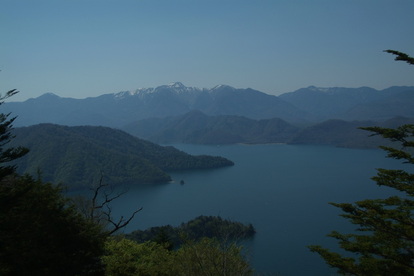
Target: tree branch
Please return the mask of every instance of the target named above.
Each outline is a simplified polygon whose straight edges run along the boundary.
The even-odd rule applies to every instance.
[[[114,227],[113,229],[109,231],[109,235],[110,235],[121,229],[125,227],[131,222],[135,215],[143,209],[143,207],[141,207],[133,212],[131,216],[126,220],[125,221],[123,216],[120,217],[119,221],[115,223],[112,219],[111,216],[111,211],[110,209],[109,213],[105,213],[106,217],[107,215],[108,222],[112,224]]]
[[[113,188],[109,192],[104,189],[109,187],[109,185],[103,182],[103,174],[101,173],[99,184],[93,189],[93,195],[91,201],[91,205],[88,216],[92,220],[100,224],[103,219],[109,224],[110,224],[114,227],[108,231],[109,236],[110,235],[119,230],[125,227],[130,223],[137,213],[143,209],[142,207],[136,210],[126,219],[122,215],[118,221],[114,221],[112,217],[112,209],[110,205],[111,202],[119,198],[127,192],[121,192],[113,195]],[[102,194],[102,200],[100,203],[99,200],[100,194]]]
[[[384,52],[390,53],[398,56],[394,58],[397,61],[404,61],[412,65],[414,65],[414,58],[402,52],[396,51],[397,50],[392,50],[388,49],[390,50],[384,50]]]

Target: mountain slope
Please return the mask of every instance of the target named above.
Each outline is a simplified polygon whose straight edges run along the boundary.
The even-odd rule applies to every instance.
[[[206,144],[221,144],[244,143],[286,143],[300,130],[280,119],[275,118],[271,119],[255,120],[239,116],[230,116],[226,115],[218,116],[208,116],[199,111],[192,111],[181,116],[171,117],[163,119],[144,119],[128,125],[122,129],[134,135],[158,143],[183,143]]]
[[[350,109],[344,114],[343,118],[349,120],[354,120],[358,118],[366,118],[372,120],[386,120],[393,117],[397,116],[408,117],[414,117],[414,88],[407,88],[400,91],[390,91],[390,93],[385,93],[385,96],[377,100],[368,103],[360,104]]]
[[[248,88],[249,89],[236,89],[229,86],[220,85],[214,88],[209,92],[212,102],[209,106],[199,110],[211,116],[222,115],[231,115],[242,116],[254,119],[264,119],[275,118],[275,117],[290,121],[295,121],[302,120],[306,114],[306,113],[296,108],[278,97],[266,94],[259,91]]]
[[[381,126],[379,127],[395,128],[404,124],[414,124],[414,118],[395,117],[389,120],[383,121],[347,121],[336,119],[328,120],[311,126],[304,129],[291,139],[289,143],[294,144],[305,144],[328,145],[340,147],[357,148],[376,148],[380,145],[387,145],[388,141],[378,136],[370,136],[371,133],[367,131],[359,129],[360,127]]]
[[[332,119],[301,128],[295,127],[280,119],[254,120],[239,116],[208,116],[199,111],[192,111],[182,116],[172,117],[163,119],[157,118],[140,120],[125,127],[124,130],[135,136],[150,140],[157,143],[225,144],[244,143],[277,143],[300,144],[314,144],[356,148],[374,148],[385,142],[378,137],[370,137],[368,132],[360,129],[360,127],[375,126],[394,128],[404,124],[414,124],[414,119],[403,117],[396,117],[383,121],[348,121],[337,119]]]
[[[19,145],[27,147],[31,150],[28,155],[17,161],[19,172],[35,175],[40,168],[42,178],[46,181],[60,182],[72,188],[96,183],[103,173],[111,184],[130,183],[161,182],[170,181],[167,171],[182,169],[197,169],[212,168],[232,165],[233,163],[225,158],[205,156],[191,156],[172,147],[163,147],[134,137],[122,131],[104,127],[92,127],[88,126],[78,127],[71,127],[48,124],[42,124],[29,127],[17,128],[13,131],[16,136],[11,145]]]
[[[372,88],[364,87],[352,89],[348,88],[319,88],[313,86],[300,89],[294,92],[286,93],[279,96],[286,101],[307,112],[313,116],[312,119],[318,120],[322,120],[338,118],[348,110],[362,103],[370,102],[384,97],[380,92]]]
[[[339,87],[329,88],[319,88],[312,86],[307,88],[303,88],[296,91],[283,94],[279,97],[311,115],[310,120],[317,121],[322,121],[330,119],[359,120],[386,120],[398,116],[414,117],[414,87],[392,87],[382,90],[377,90],[368,87],[352,88],[343,88]]]

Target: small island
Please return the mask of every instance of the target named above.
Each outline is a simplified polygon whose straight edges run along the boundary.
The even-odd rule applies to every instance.
[[[172,246],[177,248],[187,241],[197,241],[205,237],[210,238],[215,238],[219,240],[232,241],[236,241],[245,240],[253,237],[256,232],[252,224],[245,224],[221,218],[220,216],[200,216],[196,218],[180,225],[181,226],[175,227],[169,225],[157,227],[153,227],[145,230],[136,230],[129,234],[126,234],[126,238],[133,240],[140,243],[148,241],[165,242],[170,243]]]

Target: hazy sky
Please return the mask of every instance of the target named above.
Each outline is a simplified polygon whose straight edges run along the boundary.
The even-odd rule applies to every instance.
[[[394,61],[394,56],[382,52],[386,49],[396,49],[414,56],[414,0],[285,0],[110,0],[0,0],[0,89],[2,93],[15,87],[21,92],[12,99],[21,100],[50,92],[65,97],[81,98],[145,87],[154,87],[172,82],[179,81],[188,86],[211,88],[222,83],[239,88],[253,88],[267,93],[276,95],[312,85],[324,87],[340,86],[345,87],[369,86],[378,89],[396,85],[414,85],[414,66]]]

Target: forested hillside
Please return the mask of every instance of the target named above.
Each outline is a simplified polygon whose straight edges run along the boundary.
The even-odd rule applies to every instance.
[[[39,173],[44,180],[63,184],[73,188],[96,183],[103,175],[111,184],[128,183],[149,183],[170,181],[168,171],[177,170],[214,168],[219,167],[233,165],[231,161],[221,157],[201,156],[192,156],[172,147],[163,147],[147,141],[137,138],[122,131],[104,127],[93,127],[89,126],[71,127],[48,124],[42,124],[29,127],[17,128],[13,131],[16,136],[11,145],[19,145],[29,148],[30,152],[24,157],[16,161],[20,172],[35,175]]]
[[[258,120],[250,119],[245,117],[224,115],[220,116],[208,116],[200,111],[194,110],[184,115],[162,119],[156,118],[141,120],[130,124],[122,129],[138,137],[150,140],[157,143],[184,143],[207,144],[223,144],[246,143],[287,143],[300,129],[278,118]]]
[[[326,145],[350,148],[376,148],[381,145],[388,144],[390,143],[378,136],[373,137],[366,131],[360,128],[363,127],[378,126],[394,128],[404,124],[410,124],[414,123],[414,118],[396,117],[391,119],[383,121],[349,121],[334,119],[325,121],[321,123],[313,125],[303,129],[288,142],[292,144],[303,144]]]
[[[263,143],[311,144],[326,145],[353,148],[374,148],[384,142],[380,137],[369,137],[369,133],[358,128],[377,125],[387,127],[396,127],[402,124],[414,123],[413,118],[397,117],[383,121],[348,121],[337,119],[331,119],[319,123],[303,126],[295,126],[283,120],[275,118],[271,119],[255,120],[239,116],[209,116],[199,111],[192,111],[182,116],[170,117],[164,119],[154,118],[141,120],[126,126],[124,130],[138,137],[159,143],[221,144],[248,143],[254,144]]]
[[[245,225],[239,222],[224,219],[218,216],[201,216],[184,223],[177,227],[169,225],[157,227],[152,227],[145,230],[136,230],[126,235],[127,238],[141,243],[149,241],[162,242],[168,242],[171,247],[177,247],[189,240],[199,241],[203,238],[215,238],[220,240],[224,240],[228,242],[233,241],[231,242],[252,238],[256,232],[252,224]]]

